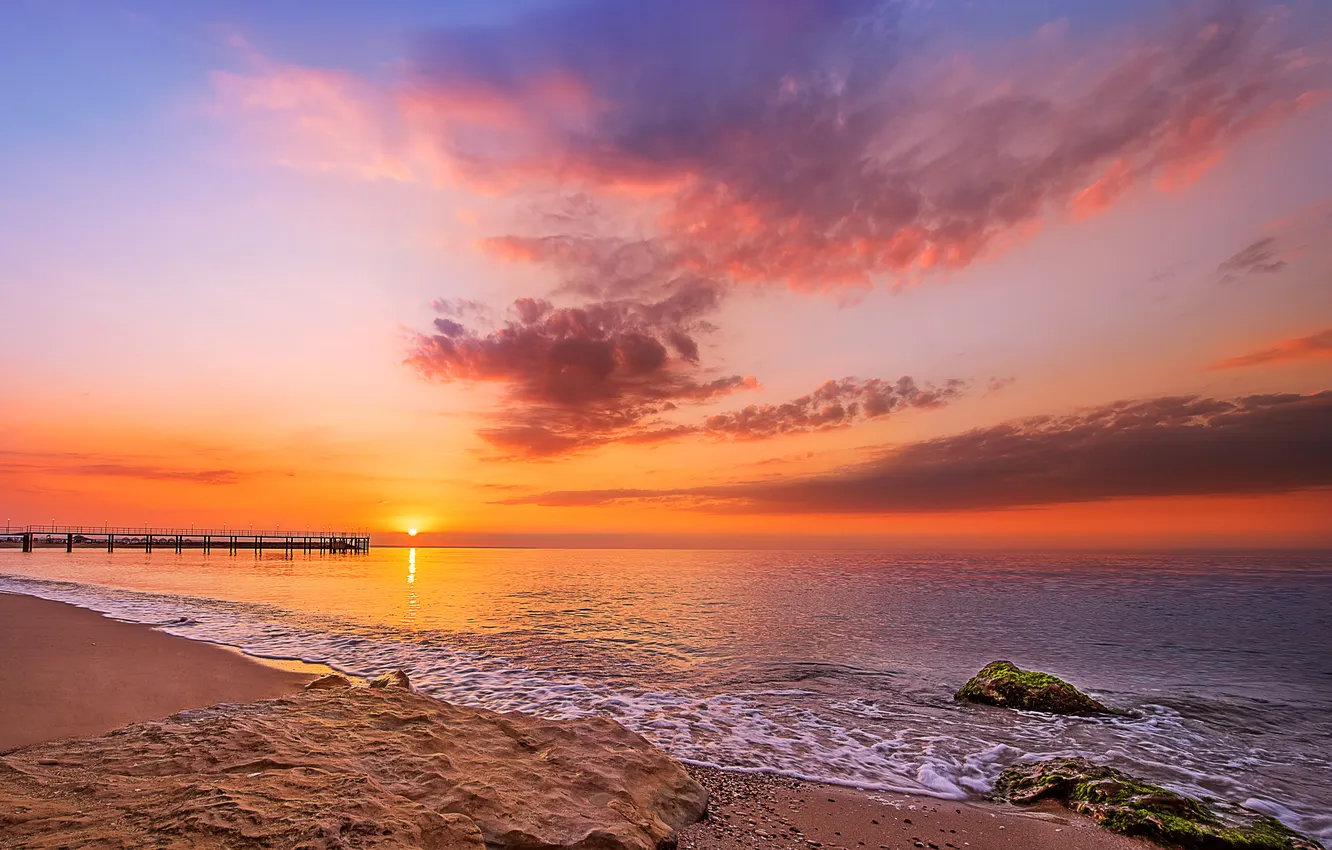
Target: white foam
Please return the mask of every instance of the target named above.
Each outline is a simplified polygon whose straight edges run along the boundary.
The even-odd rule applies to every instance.
[[[367,676],[398,666],[409,671],[419,689],[445,700],[502,711],[522,711],[554,718],[607,714],[688,763],[746,772],[763,772],[878,791],[958,800],[989,792],[1002,767],[1025,759],[1083,755],[1114,763],[1184,792],[1238,799],[1326,842],[1332,837],[1332,823],[1311,800],[1284,789],[1285,806],[1269,802],[1270,789],[1245,786],[1221,769],[1242,754],[1223,752],[1222,744],[1167,706],[1142,705],[1142,716],[1095,722],[938,705],[827,697],[799,688],[738,688],[728,692],[636,687],[617,681],[552,673],[523,662],[456,645],[436,634],[406,635],[383,629],[326,621],[267,606],[141,593],[0,575],[0,589],[69,602],[127,620],[153,624],[169,633],[233,646],[258,656],[321,663],[352,675]],[[1243,753],[1245,765],[1271,767],[1258,753]]]

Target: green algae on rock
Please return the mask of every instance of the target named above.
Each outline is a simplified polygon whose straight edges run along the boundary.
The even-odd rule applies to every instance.
[[[1293,832],[1276,819],[1239,806],[1200,801],[1130,777],[1114,769],[1079,758],[1020,763],[1003,770],[996,784],[995,797],[1022,806],[1052,799],[1117,833],[1142,837],[1167,847],[1197,848],[1201,850],[1324,850],[1319,843]]]
[[[1068,682],[1046,673],[1022,670],[1009,661],[996,661],[987,665],[955,694],[953,699],[1016,709],[1070,715],[1083,715],[1114,712],[1098,701],[1084,694]]]

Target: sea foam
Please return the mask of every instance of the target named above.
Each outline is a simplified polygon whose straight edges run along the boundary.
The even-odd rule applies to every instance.
[[[152,625],[171,634],[235,647],[257,657],[321,663],[350,675],[370,676],[395,667],[408,670],[417,689],[446,701],[498,711],[519,711],[557,720],[597,714],[612,717],[685,762],[737,771],[774,773],[798,779],[955,800],[986,794],[1005,765],[1031,759],[1082,755],[1104,761],[1191,794],[1219,796],[1277,816],[1294,828],[1327,841],[1332,838],[1332,822],[1312,799],[1301,799],[1285,784],[1263,787],[1259,782],[1273,761],[1257,753],[1231,751],[1202,725],[1188,722],[1175,707],[1147,702],[1137,706],[1135,717],[1086,720],[954,706],[943,687],[930,700],[829,695],[801,688],[735,687],[720,690],[704,681],[667,688],[642,687],[623,679],[558,673],[535,661],[530,645],[513,657],[459,645],[448,635],[351,624],[262,604],[158,594],[0,574],[0,589],[76,604],[118,619]],[[1239,780],[1225,767],[1247,766]]]

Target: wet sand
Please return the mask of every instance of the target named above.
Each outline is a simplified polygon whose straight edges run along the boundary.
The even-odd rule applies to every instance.
[[[291,694],[312,678],[310,673],[259,663],[227,648],[168,635],[147,626],[120,622],[75,606],[0,592],[0,668],[5,672],[5,698],[0,701],[0,752],[43,741],[100,734],[134,722],[160,718],[182,710],[226,702],[241,703]],[[1142,850],[1153,845],[1109,833],[1059,807],[1029,810],[989,803],[959,803],[888,793],[874,793],[762,775],[739,774],[691,766],[690,773],[710,791],[709,816],[680,833],[681,850],[730,850],[734,848],[901,848],[972,848],[976,850]]]
[[[246,702],[280,696],[298,689],[312,676],[259,663],[227,648],[165,634],[148,626],[121,622],[75,606],[21,595],[0,593],[0,668],[4,677],[4,698],[0,700],[0,752],[46,740],[100,734],[136,721],[160,718],[182,710],[226,702]]]
[[[974,850],[1144,850],[1157,846],[1108,832],[1057,805],[1024,809],[1001,804],[956,802],[884,792],[868,792],[765,775],[731,773],[691,766],[690,773],[710,791],[709,818],[682,831],[679,844],[680,850],[731,850],[735,848],[796,848],[896,850],[967,848]]]

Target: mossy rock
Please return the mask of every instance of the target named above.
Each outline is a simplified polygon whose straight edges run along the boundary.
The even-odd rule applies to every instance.
[[[1055,800],[1116,833],[1142,837],[1166,847],[1205,850],[1323,850],[1322,844],[1297,834],[1275,819],[1235,805],[1212,805],[1130,777],[1110,767],[1077,758],[1017,764],[1003,771],[996,784],[995,797],[1021,806],[1044,800]]]
[[[1022,670],[1008,661],[995,661],[985,667],[955,694],[955,700],[986,704],[1008,708],[1068,715],[1108,714],[1114,712],[1098,701],[1084,694],[1068,682],[1046,673]]]

